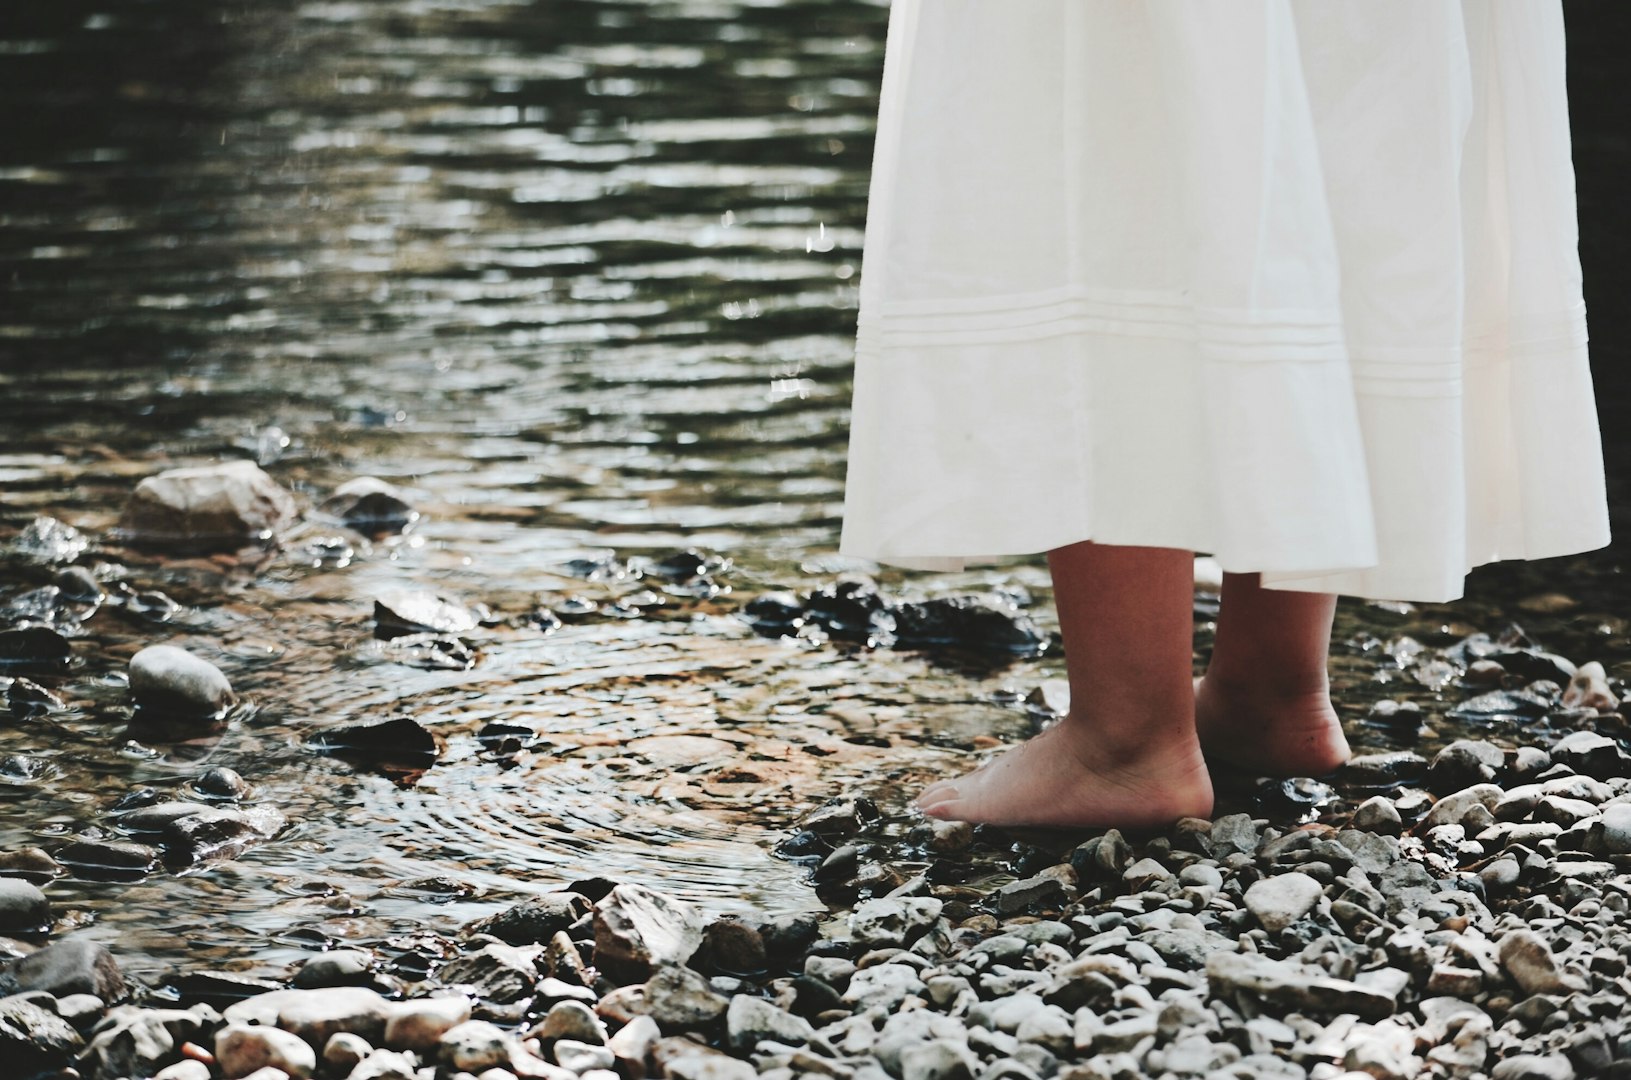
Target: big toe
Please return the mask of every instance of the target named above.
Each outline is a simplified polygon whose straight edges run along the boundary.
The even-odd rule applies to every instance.
[[[939,805],[959,798],[959,791],[950,781],[939,781],[926,788],[917,798],[914,804],[918,809],[927,812]]]

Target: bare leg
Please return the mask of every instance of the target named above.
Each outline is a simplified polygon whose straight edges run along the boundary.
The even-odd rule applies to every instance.
[[[1327,661],[1336,596],[1329,594],[1263,589],[1257,574],[1225,574],[1215,646],[1206,675],[1196,686],[1197,729],[1208,756],[1261,775],[1316,776],[1330,772],[1348,760],[1349,749],[1330,699]]]
[[[1051,551],[1049,557],[1071,691],[1071,712],[1057,724],[970,774],[929,786],[916,803],[929,816],[1005,825],[1138,827],[1168,824],[1182,816],[1210,814],[1213,795],[1194,724],[1195,692],[1191,681],[1193,561],[1190,551],[1103,545],[1086,542]]]

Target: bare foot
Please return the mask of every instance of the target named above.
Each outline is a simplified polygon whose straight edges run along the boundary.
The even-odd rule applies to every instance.
[[[1259,776],[1321,776],[1336,770],[1350,758],[1349,747],[1326,688],[1288,692],[1230,683],[1209,676],[1196,680],[1196,727],[1206,756]]]
[[[1142,748],[1134,758],[1107,754],[1073,728],[1068,718],[961,778],[934,783],[919,796],[915,805],[930,817],[1007,826],[1139,828],[1166,825],[1184,816],[1209,816],[1214,802],[1211,782],[1198,744],[1157,752],[1156,748]]]

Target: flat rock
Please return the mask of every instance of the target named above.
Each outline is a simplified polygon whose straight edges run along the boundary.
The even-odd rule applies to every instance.
[[[218,718],[234,703],[235,697],[228,679],[215,665],[179,647],[161,644],[146,647],[135,654],[129,664],[129,683],[131,696],[140,708],[167,715],[188,718]]]
[[[1212,992],[1217,995],[1241,993],[1291,1010],[1322,1015],[1353,1013],[1366,1020],[1379,1020],[1394,1013],[1395,1000],[1379,991],[1257,954],[1239,953],[1217,953],[1207,959],[1206,972]]]
[[[739,993],[731,999],[726,1014],[727,1040],[732,1049],[741,1052],[751,1052],[762,1040],[790,1046],[802,1046],[817,1041],[816,1032],[807,1020],[789,1013],[762,999]]]
[[[209,466],[173,469],[141,480],[125,507],[117,529],[126,539],[139,544],[214,547],[236,546],[248,542],[269,540],[296,519],[296,507],[292,497],[252,461],[240,460]]]
[[[863,946],[902,946],[911,943],[933,926],[942,913],[943,901],[928,897],[891,898],[869,899],[855,908],[848,920],[852,937]]]
[[[1444,794],[1475,784],[1492,782],[1502,770],[1505,757],[1504,751],[1494,744],[1479,740],[1456,740],[1447,745],[1432,759],[1426,774],[1427,783],[1434,792]]]
[[[701,945],[707,920],[703,912],[691,904],[640,885],[620,884],[595,905],[594,932],[594,965],[616,978],[632,981],[642,980],[662,964],[685,964]]]
[[[335,1031],[344,1031],[361,1036],[372,1044],[379,1042],[393,1005],[374,990],[362,987],[329,987],[325,988],[275,990],[236,1002],[224,1009],[223,1016],[228,1023],[274,1025],[300,1035],[315,1046],[321,1046]]]
[[[661,966],[645,984],[645,1003],[647,1013],[669,1034],[707,1027],[724,1015],[729,1004],[728,998],[712,991],[705,976],[677,963]]]
[[[1494,784],[1482,783],[1470,786],[1447,795],[1435,802],[1418,827],[1418,831],[1424,831],[1446,824],[1463,824],[1474,807],[1481,807],[1492,815],[1503,795],[1502,790]]]

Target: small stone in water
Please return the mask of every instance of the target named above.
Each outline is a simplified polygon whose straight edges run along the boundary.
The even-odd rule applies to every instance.
[[[250,792],[250,786],[238,772],[225,766],[210,766],[191,781],[194,789],[203,795],[214,798],[238,800],[246,797]]]
[[[72,658],[72,649],[67,639],[55,630],[40,626],[31,626],[18,629],[0,631],[0,667],[52,670],[57,670],[67,666]]]
[[[131,695],[140,707],[164,714],[185,717],[218,717],[234,702],[235,698],[227,678],[214,665],[178,647],[167,645],[155,645],[142,649],[129,662],[129,680]]]
[[[400,489],[380,479],[366,476],[353,478],[340,485],[321,506],[321,510],[360,532],[378,534],[404,530],[421,516],[406,500]]]
[[[458,634],[475,629],[480,624],[477,614],[462,604],[425,590],[396,588],[381,593],[375,600],[376,637],[387,638],[419,633]]]
[[[14,878],[0,878],[0,933],[8,934],[37,932],[48,927],[50,923],[50,905],[44,893],[32,883]]]
[[[127,504],[119,523],[119,531],[135,543],[196,546],[230,546],[270,538],[296,518],[294,499],[252,461],[240,460],[211,466],[169,470],[141,481]]]

